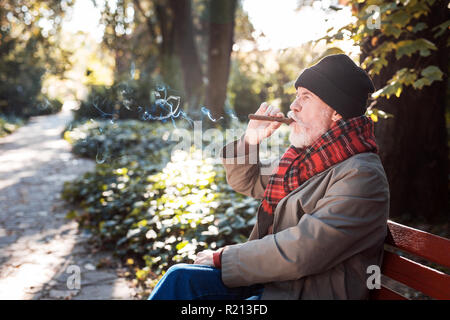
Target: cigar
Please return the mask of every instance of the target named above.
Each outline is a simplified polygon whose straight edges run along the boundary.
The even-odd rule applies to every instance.
[[[262,115],[250,114],[248,116],[249,119],[254,120],[273,121],[281,122],[286,124],[288,125],[293,122],[296,121],[291,118],[283,117],[275,117]]]

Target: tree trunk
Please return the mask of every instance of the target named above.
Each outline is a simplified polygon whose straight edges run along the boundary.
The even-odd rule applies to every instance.
[[[375,124],[375,133],[380,150],[380,155],[390,184],[390,217],[400,216],[413,218],[422,217],[429,221],[434,221],[447,217],[449,212],[448,201],[448,159],[447,136],[445,117],[446,91],[448,80],[446,76],[443,81],[436,81],[430,86],[426,86],[419,90],[414,90],[411,86],[405,87],[399,98],[380,99],[376,107],[394,115],[394,118],[382,119]],[[379,75],[373,78],[376,89],[380,89],[393,75],[398,70],[405,67],[436,65],[445,73],[448,69],[448,51],[446,44],[445,37],[442,37],[437,51],[433,51],[430,56],[420,58],[417,54],[410,57],[404,57],[397,62],[393,53],[388,59],[388,68],[384,68]],[[421,21],[427,23],[428,28],[418,36],[430,39],[436,43],[431,29],[446,20],[446,5],[443,1],[439,1],[434,4],[430,13],[427,17],[422,17]],[[362,51],[370,52],[370,38]],[[363,54],[360,61],[365,60]]]
[[[173,25],[173,15],[169,8],[165,3],[165,1],[157,1],[155,5],[155,10],[161,37],[160,48],[161,73],[166,84],[167,84],[172,88],[177,88],[181,89],[182,82],[179,76],[179,64],[176,56],[174,44],[175,44],[175,31]]]
[[[208,83],[206,95],[206,105],[214,118],[218,118],[224,114],[224,105],[225,101],[230,68],[230,57],[233,43],[234,27],[234,19],[236,7],[236,0],[213,0],[209,2],[210,8],[209,38],[208,59]]]
[[[190,107],[198,108],[203,90],[203,78],[196,46],[194,40],[194,35],[191,8],[191,0],[170,0],[170,6],[174,15],[173,22],[175,46],[182,70],[182,73],[186,98]]]

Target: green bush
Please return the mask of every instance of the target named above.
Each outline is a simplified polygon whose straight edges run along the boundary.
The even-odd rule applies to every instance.
[[[159,115],[160,110],[164,114],[168,114],[163,109],[155,107],[155,102],[158,97],[164,98],[168,98],[172,91],[163,86],[159,86],[150,81],[146,78],[143,78],[147,81],[141,80],[129,80],[116,83],[111,86],[97,85],[90,85],[87,98],[81,102],[80,107],[74,111],[74,118],[77,120],[84,120],[92,118],[103,119],[142,119],[143,111],[148,111],[153,110],[152,115]],[[154,114],[157,110],[158,114]]]
[[[0,115],[0,137],[6,136],[7,135],[18,129],[19,127],[23,125],[24,121],[20,118],[11,117],[3,116]]]
[[[20,83],[9,82],[5,82],[0,85],[0,112],[10,117],[19,118],[24,118],[26,119],[33,116],[53,114],[59,112],[62,107],[62,102],[57,99],[49,99],[39,91],[41,86],[27,84],[28,81],[24,81],[20,80]],[[32,77],[32,75],[26,75]]]
[[[74,116],[75,120],[80,120],[92,118],[100,118],[107,119],[112,117],[105,116],[106,114],[115,115],[117,118],[121,112],[127,111],[127,109],[124,109],[120,102],[117,98],[117,91],[114,87],[110,87],[102,85],[91,85],[89,88],[89,92],[86,100],[82,101],[79,108],[74,111]],[[122,119],[124,118],[123,113],[121,118]],[[129,116],[128,118],[133,118]]]
[[[60,112],[62,108],[63,103],[58,99],[49,99],[44,96],[40,96],[37,98],[37,102],[36,106],[28,111],[27,116],[32,116],[45,115],[54,114]]]
[[[32,116],[40,103],[37,99],[41,90],[41,79],[45,72],[43,68],[36,67],[33,65],[25,63],[21,64],[17,61],[5,61],[0,64],[0,70],[2,70],[0,78],[0,112],[9,115],[19,117],[19,116],[26,117]]]
[[[143,122],[130,120],[113,123],[92,121],[77,126],[63,135],[73,144],[75,153],[92,158],[96,157],[96,144],[105,145],[119,155],[116,160],[97,163],[95,170],[72,182],[68,182],[64,185],[63,198],[70,203],[78,204],[83,210],[71,211],[67,216],[78,220],[82,227],[89,229],[104,248],[113,249],[118,256],[132,263],[137,281],[147,288],[152,287],[152,281],[159,276],[171,265],[180,262],[192,262],[196,253],[207,248],[214,249],[230,244],[246,241],[256,220],[256,210],[258,201],[236,193],[227,185],[223,166],[212,159],[201,159],[201,151],[192,148],[190,152],[173,149],[174,144],[164,140],[170,127],[166,125],[153,125]],[[99,135],[100,129],[104,135]]]
[[[164,125],[158,124],[152,124],[135,120],[124,120],[112,123],[109,121],[104,121],[91,119],[85,122],[75,122],[69,125],[67,129],[64,133],[64,138],[72,144],[72,151],[78,155],[96,160],[100,164],[104,162],[118,162],[119,167],[133,160],[139,161],[140,159],[156,163],[162,160],[159,158],[164,154],[166,163],[170,156],[166,148],[174,143],[162,138],[166,132],[167,135],[173,127],[172,123]]]
[[[38,55],[38,37],[32,36],[26,41],[11,37],[9,28],[2,27],[0,31],[0,58],[0,114],[6,115],[12,117],[28,118],[32,116],[54,113],[58,112],[62,105],[61,101],[48,99],[42,92],[42,80],[46,72],[46,66],[43,58]]]

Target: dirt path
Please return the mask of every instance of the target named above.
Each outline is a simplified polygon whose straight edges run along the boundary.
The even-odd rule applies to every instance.
[[[59,198],[64,181],[71,180],[94,168],[94,161],[77,158],[70,152],[70,145],[60,137],[66,123],[70,122],[71,114],[69,110],[64,109],[60,114],[33,118],[30,123],[8,136],[0,139],[0,299],[134,299],[135,292],[124,278],[119,277],[118,262],[107,252],[95,253],[87,242],[89,236],[79,232],[76,222],[65,219],[67,211],[66,204]],[[107,266],[98,269],[99,263]]]

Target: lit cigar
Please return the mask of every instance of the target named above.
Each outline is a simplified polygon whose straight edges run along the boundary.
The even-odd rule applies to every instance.
[[[248,118],[252,120],[274,121],[280,122],[284,123],[288,125],[293,122],[296,121],[291,118],[289,118],[289,116],[291,112],[288,112],[288,117],[277,117],[261,115],[251,114],[248,115]]]

